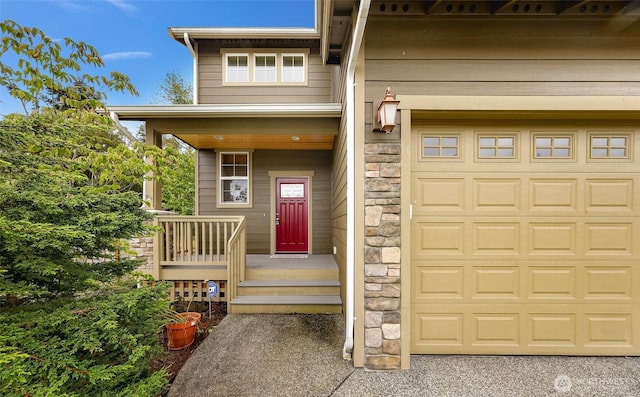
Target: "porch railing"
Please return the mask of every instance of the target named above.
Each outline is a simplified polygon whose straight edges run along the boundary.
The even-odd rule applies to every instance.
[[[244,218],[238,225],[227,244],[228,261],[227,274],[227,289],[226,293],[227,297],[227,302],[231,302],[237,295],[238,284],[245,279],[246,257],[246,226]]]
[[[153,277],[158,280],[224,280],[228,278],[227,266],[229,257],[228,244],[231,238],[239,233],[238,229],[241,228],[244,235],[244,216],[190,216],[158,215],[154,220],[154,225],[159,226],[160,230],[156,235],[154,241],[154,258]],[[244,250],[240,256],[246,256]]]

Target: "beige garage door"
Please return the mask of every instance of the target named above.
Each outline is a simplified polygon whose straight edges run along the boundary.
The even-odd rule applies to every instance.
[[[411,310],[411,353],[488,354],[640,355],[640,134],[635,129],[616,126],[562,126],[533,125],[509,127],[461,126],[457,127],[415,126],[412,133]]]

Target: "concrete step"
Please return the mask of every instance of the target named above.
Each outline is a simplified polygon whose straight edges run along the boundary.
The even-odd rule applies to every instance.
[[[313,296],[324,295],[340,295],[340,284],[338,280],[332,279],[324,279],[322,280],[245,280],[238,285],[238,295],[307,295]]]
[[[255,295],[253,296],[238,296],[230,304],[230,313],[340,313],[342,310],[342,301],[339,295],[282,295],[278,296],[270,295]]]
[[[331,279],[337,280],[339,276],[337,267],[317,268],[247,268],[245,271],[245,279],[250,280],[308,280]]]

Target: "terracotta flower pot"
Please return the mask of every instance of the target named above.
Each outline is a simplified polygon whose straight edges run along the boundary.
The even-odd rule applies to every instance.
[[[166,324],[168,339],[168,346],[170,350],[180,350],[189,346],[193,343],[197,327],[201,320],[201,314],[196,312],[183,312],[176,315],[181,319],[185,320]]]

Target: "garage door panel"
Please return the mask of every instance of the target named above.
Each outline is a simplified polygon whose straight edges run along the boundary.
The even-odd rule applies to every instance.
[[[632,262],[624,261],[589,261],[527,260],[498,261],[483,259],[485,260],[431,261],[426,263],[421,261],[413,264],[411,277],[412,303],[445,303],[458,302],[462,304],[473,304],[481,302],[499,304],[507,302],[534,304],[553,304],[566,303],[587,304],[640,303],[640,267]]]
[[[445,354],[543,354],[551,355],[564,354],[604,355],[621,354],[640,354],[633,332],[639,326],[638,321],[633,317],[633,305],[594,305],[582,306],[570,304],[550,305],[491,305],[477,304],[465,306],[461,311],[461,305],[418,305],[412,309],[412,340],[411,347],[413,353]]]
[[[493,137],[492,126],[456,128],[418,127],[413,132],[414,150],[411,173],[411,347],[412,353],[622,355],[640,355],[640,258],[638,238],[640,234],[640,145],[632,145],[630,158],[592,158],[591,134],[616,136],[616,127],[596,132],[583,128],[560,128],[538,124],[533,131],[523,126],[504,127],[520,146],[515,148],[516,158],[481,158],[490,152],[477,150],[481,137]],[[449,131],[459,137],[461,158],[420,158],[422,138],[432,131],[445,136]],[[563,151],[534,151],[537,136],[552,137],[570,135],[571,157],[563,158]],[[634,142],[640,142],[640,132],[625,130],[623,134],[634,134]],[[549,145],[554,146],[555,139],[547,139]]]
[[[454,299],[458,300],[463,299],[464,295],[465,275],[464,266],[454,266],[450,265],[440,267],[436,266],[420,267],[415,268],[412,275],[413,284],[412,288],[414,301],[440,299]]]
[[[608,179],[594,178],[585,180],[586,188],[586,210],[593,212],[615,212],[619,211],[626,212],[632,212],[634,208],[634,181],[632,178],[624,179]]]
[[[472,230],[472,255],[520,255],[520,243],[521,239],[520,232],[520,223],[514,222],[475,222],[471,224]]]
[[[634,256],[633,237],[633,223],[629,222],[611,222],[609,223],[600,222],[596,223],[587,223],[585,226],[585,255],[601,255]]]
[[[417,204],[415,209],[416,213],[434,211],[438,212],[445,211],[460,212],[465,210],[465,179],[453,177],[449,178],[423,178],[417,177],[415,182],[417,195]]]
[[[447,222],[439,222],[427,221],[426,219],[423,221],[416,220],[412,229],[412,257],[416,259],[425,258],[435,255],[444,255],[448,256],[455,255],[459,256],[464,254],[465,230],[464,222],[449,221]]]
[[[519,178],[497,178],[474,178],[472,188],[473,200],[472,198],[473,207],[473,211],[520,211],[522,203],[521,196],[521,182]]]
[[[471,270],[471,300],[484,300],[489,299],[503,301],[516,301],[520,299],[520,266],[473,266]]]
[[[574,213],[578,210],[577,190],[578,182],[577,178],[561,178],[556,177],[552,178],[533,178],[529,179],[529,207],[530,211],[560,211]]]
[[[634,175],[617,173],[585,173],[581,175],[563,173],[519,174],[496,172],[488,174],[471,175],[467,174],[438,172],[436,177],[433,172],[414,172],[412,174],[414,182],[413,212],[416,216],[427,215],[482,215],[482,213],[508,216],[516,213],[523,216],[532,216],[583,215],[607,217],[637,215],[640,207],[640,177]]]
[[[635,272],[631,265],[622,266],[612,265],[607,266],[587,266],[584,271],[584,296],[586,300],[595,301],[608,301],[612,300],[619,301],[630,301],[640,302],[640,292],[632,287],[640,288],[640,273],[637,266]]]
[[[573,256],[577,254],[578,249],[576,245],[577,241],[576,231],[577,227],[575,223],[554,222],[542,223],[533,222],[528,225],[528,237],[529,255],[550,255]]]
[[[640,217],[609,218],[609,222],[584,216],[566,217],[512,217],[478,216],[474,217],[432,216],[414,216],[412,223],[412,259],[432,259],[440,257],[470,256],[475,257],[491,256],[498,258],[521,257],[525,259],[529,257],[556,257],[560,259],[580,258],[589,259],[600,257],[604,259],[640,259],[640,253],[634,241],[634,236],[640,236]]]
[[[578,297],[576,291],[576,275],[577,271],[575,266],[531,266],[526,270],[528,271],[527,284],[527,295],[528,299],[537,301],[544,300],[550,300],[556,302],[563,300],[575,301]]]

